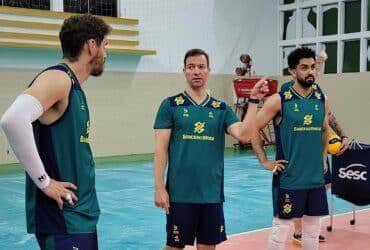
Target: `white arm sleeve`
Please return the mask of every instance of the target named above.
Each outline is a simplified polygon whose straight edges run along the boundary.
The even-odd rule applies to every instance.
[[[32,123],[40,117],[43,113],[43,108],[40,102],[34,97],[28,94],[20,94],[2,117],[0,123],[16,156],[19,161],[23,166],[28,174],[37,186],[42,189],[48,186],[50,179],[46,172],[43,164],[37,150],[33,132]]]

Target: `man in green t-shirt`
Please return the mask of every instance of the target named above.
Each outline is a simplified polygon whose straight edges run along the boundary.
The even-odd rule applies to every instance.
[[[269,91],[264,77],[259,81],[252,90],[247,114],[243,122],[239,122],[237,116],[227,104],[212,97],[207,92],[207,82],[210,71],[208,54],[201,49],[192,49],[187,52],[184,59],[184,67],[183,71],[188,85],[185,91],[176,95],[167,98],[161,103],[154,123],[155,135],[155,151],[154,164],[155,186],[155,205],[164,209],[167,215],[167,249],[181,249],[188,245],[193,245],[196,238],[198,249],[215,249],[215,246],[226,239],[225,227],[223,211],[224,191],[223,185],[224,181],[224,162],[225,132],[240,141],[246,142],[250,140],[253,126],[252,122],[255,117],[259,100]],[[168,161],[167,182],[165,186],[164,182],[164,173]]]

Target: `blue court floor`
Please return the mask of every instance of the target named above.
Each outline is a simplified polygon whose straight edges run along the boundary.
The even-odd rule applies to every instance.
[[[111,250],[120,249],[151,250],[162,249],[165,243],[165,216],[162,210],[155,207],[153,201],[153,174],[151,162],[137,162],[135,163],[116,164],[96,170],[96,184],[101,210],[101,215],[98,227],[99,243],[100,249],[107,249]],[[230,153],[225,158],[225,196],[226,200],[224,208],[226,223],[226,233],[233,234],[271,226],[272,214],[271,191],[271,173],[263,169],[258,163],[256,158],[251,153]],[[20,174],[0,175],[0,249],[13,249],[22,250],[37,249],[36,241],[33,235],[26,234],[24,205],[24,175]],[[350,204],[340,200],[335,201],[336,214],[352,210]]]

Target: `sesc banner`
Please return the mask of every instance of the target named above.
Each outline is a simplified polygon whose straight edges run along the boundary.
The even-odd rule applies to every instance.
[[[333,156],[332,161],[332,193],[338,197],[359,206],[367,205],[370,204],[370,145],[364,144],[355,144],[355,146],[352,145],[345,153],[339,156]]]

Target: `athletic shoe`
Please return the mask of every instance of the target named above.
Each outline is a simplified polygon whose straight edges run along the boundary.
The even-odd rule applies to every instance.
[[[301,245],[302,237],[302,235],[298,233],[299,234],[294,233],[293,235],[293,239],[292,239],[295,244]]]
[[[324,236],[323,235],[319,235],[319,242],[325,242],[326,240]]]

